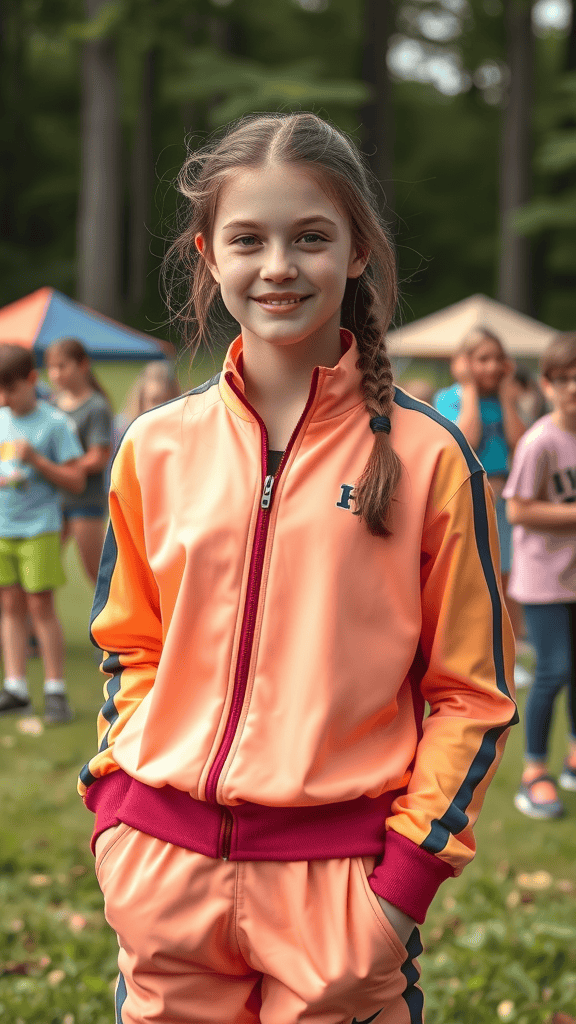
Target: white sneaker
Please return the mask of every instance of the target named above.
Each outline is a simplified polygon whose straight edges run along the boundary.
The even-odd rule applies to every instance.
[[[534,677],[520,662],[516,662],[514,668],[514,682],[517,690],[529,687],[534,682]]]

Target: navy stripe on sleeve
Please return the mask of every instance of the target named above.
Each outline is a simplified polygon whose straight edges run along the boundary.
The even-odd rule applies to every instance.
[[[95,620],[102,611],[108,602],[111,582],[118,555],[117,543],[111,521],[107,529],[101,557],[95,593],[90,618],[90,640],[95,647],[101,649],[94,639],[91,627]]]

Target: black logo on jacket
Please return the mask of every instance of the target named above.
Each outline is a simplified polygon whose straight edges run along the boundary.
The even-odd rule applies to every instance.
[[[353,485],[342,484],[340,490],[340,499],[336,503],[336,507],[342,508],[346,510],[351,510],[351,499],[354,489]]]

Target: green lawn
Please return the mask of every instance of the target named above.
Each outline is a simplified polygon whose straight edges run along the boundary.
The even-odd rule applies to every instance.
[[[102,681],[86,633],[92,594],[72,551],[66,553],[67,584],[59,593],[58,602],[67,638],[67,677],[76,719],[69,725],[42,730],[42,675],[39,661],[30,662],[30,679],[37,718],[28,719],[27,732],[15,718],[0,720],[0,1019],[8,1024],[112,1024],[116,941],[104,922],[101,899],[88,846],[92,819],[75,793],[77,772],[95,750],[95,718],[102,701]],[[443,884],[422,931],[425,948],[421,961],[429,1024],[484,1024],[510,1020],[520,1024],[576,1024],[576,869],[575,856],[576,794],[564,794],[568,812],[564,820],[552,823],[532,822],[518,813],[511,804],[523,755],[521,726],[512,732],[501,767],[490,789],[476,830],[478,855],[462,876]],[[562,702],[554,726],[552,767],[556,772],[562,763],[566,713]],[[203,366],[189,386],[211,375],[213,368]],[[104,380],[107,386],[120,392],[119,380]],[[525,701],[525,691],[518,697],[521,710]]]

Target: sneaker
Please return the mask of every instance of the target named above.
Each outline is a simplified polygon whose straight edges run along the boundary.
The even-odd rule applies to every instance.
[[[559,777],[559,784],[562,789],[568,791],[576,791],[576,767],[572,767],[566,762],[565,762],[561,773]]]
[[[16,712],[29,710],[31,706],[30,697],[22,698],[3,688],[0,691],[0,714],[8,714]]]
[[[533,683],[534,679],[533,675],[519,662],[516,662],[514,668],[514,681],[516,690],[529,687]]]
[[[73,716],[66,694],[45,694],[45,704],[44,721],[48,724],[60,724],[70,722]]]
[[[539,782],[549,782],[555,788],[555,780],[549,775],[544,773],[533,779],[528,783],[522,783],[514,798],[514,805],[519,811],[529,817],[537,819],[555,819],[564,815],[564,806],[557,797],[544,802],[534,801],[533,788]]]

